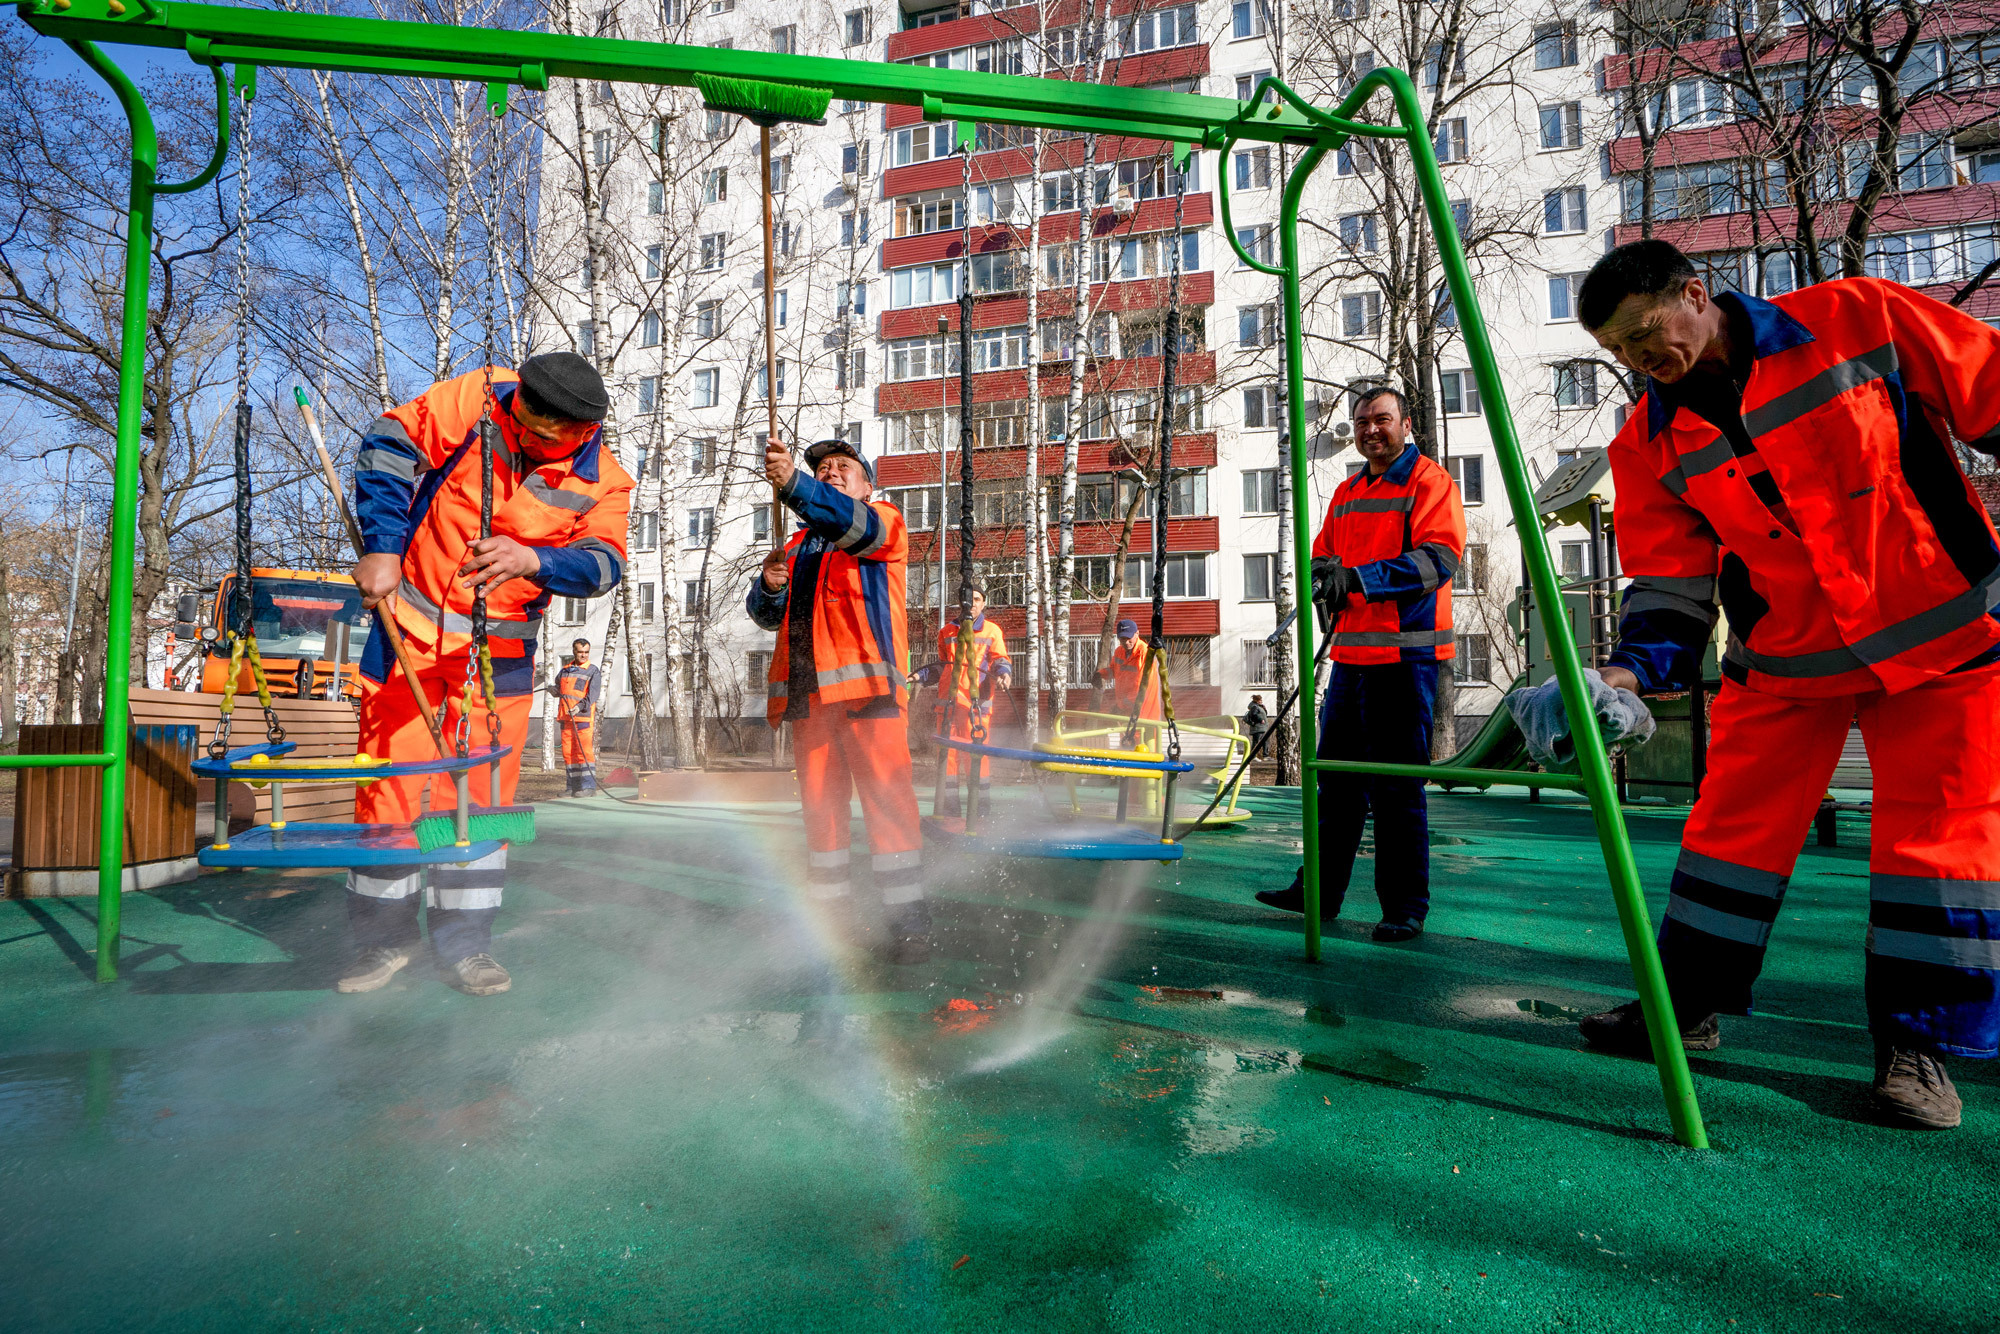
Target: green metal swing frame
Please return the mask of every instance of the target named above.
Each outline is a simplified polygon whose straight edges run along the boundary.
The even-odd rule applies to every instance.
[[[117,975],[137,491],[153,213],[156,197],[193,191],[216,178],[230,150],[230,107],[225,65],[248,90],[259,66],[482,82],[494,115],[504,113],[508,86],[546,89],[552,77],[683,87],[708,74],[827,89],[840,99],[919,106],[924,117],[1110,134],[1226,153],[1237,143],[1285,144],[1301,151],[1284,181],[1279,221],[1280,263],[1271,266],[1243,252],[1231,224],[1227,171],[1218,173],[1224,235],[1246,266],[1280,280],[1283,298],[1296,569],[1309,563],[1311,524],[1305,409],[1298,217],[1304,186],[1325,157],[1354,137],[1400,141],[1411,159],[1486,416],[1535,599],[1557,606],[1558,587],[1511,414],[1415,88],[1401,69],[1375,68],[1331,112],[1315,107],[1271,77],[1246,101],[1067,81],[619,39],[421,24],[159,0],[25,0],[16,11],[36,32],[67,43],[114,90],[132,134],[111,550],[103,752],[86,755],[0,757],[0,768],[97,767],[102,769],[97,976],[107,982]],[[1576,725],[1580,775],[1543,784],[1582,792],[1589,798],[1675,1138],[1691,1148],[1707,1145],[1604,744],[1592,713],[1569,625],[1555,617],[1547,631],[1562,693]],[[179,49],[215,74],[218,129],[213,157],[200,174],[179,184],[157,181],[157,137],[144,97],[97,43]],[[1306,957],[1321,957],[1316,782],[1302,782]],[[1308,758],[1306,774],[1334,771],[1473,780],[1487,777],[1480,769],[1360,764]],[[1301,680],[1313,669],[1314,617],[1299,616],[1295,644]],[[1301,754],[1317,756],[1312,691],[1300,691]],[[1393,101],[1395,124],[1364,124],[1356,115],[1379,92]]]

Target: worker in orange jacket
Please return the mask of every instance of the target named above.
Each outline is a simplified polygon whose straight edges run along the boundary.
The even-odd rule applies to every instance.
[[[1109,682],[1112,688],[1110,712],[1129,719],[1134,717],[1134,704],[1139,700],[1142,676],[1145,682],[1144,700],[1135,717],[1144,720],[1160,720],[1163,716],[1160,678],[1164,668],[1164,660],[1149,673],[1144,670],[1148,649],[1138,638],[1138,626],[1132,619],[1120,619],[1115,628],[1118,641],[1105,665],[1096,671],[1094,679],[1101,686]]]
[[[841,439],[820,440],[805,452],[807,470],[797,469],[783,441],[774,438],[766,445],[765,472],[780,499],[801,521],[784,548],[769,554],[748,590],[746,610],[759,627],[778,632],[768,680],[768,719],[773,727],[790,722],[808,842],[808,894],[852,940],[858,932],[852,917],[850,803],[858,794],[870,845],[872,881],[883,906],[892,963],[921,963],[929,958],[931,922],[922,879],[922,834],[907,739],[907,530],[896,506],[874,499],[874,470],[854,444]]]
[[[1429,763],[1437,676],[1454,655],[1451,584],[1463,555],[1466,527],[1458,492],[1448,473],[1411,441],[1409,407],[1401,392],[1383,387],[1357,395],[1352,410],[1355,446],[1365,465],[1336,488],[1312,551],[1311,596],[1330,622],[1332,672],[1321,708],[1317,752],[1320,759],[1405,764]],[[1381,914],[1372,939],[1390,944],[1420,935],[1430,906],[1427,801],[1422,780],[1325,772],[1319,776],[1320,869],[1323,918],[1339,913],[1367,823],[1374,820],[1375,888]],[[1288,888],[1257,893],[1266,905],[1303,913],[1303,867]]]
[[[1631,581],[1605,683],[1643,693],[1689,687],[1721,604],[1729,619],[1704,781],[1685,830],[1659,943],[1685,1046],[1700,1051],[1719,1045],[1719,1013],[1746,1014],[1795,859],[1857,716],[1875,774],[1866,996],[1877,1061],[1872,1100],[1895,1123],[1935,1129],[1958,1125],[1962,1106],[1941,1061],[1945,1055],[1992,1058],[2000,1045],[2000,629],[2000,538],[1965,476],[1952,442],[2000,453],[2000,334],[1973,317],[1894,283],[1859,278],[1823,283],[1765,301],[1739,293],[1712,294],[1685,255],[1663,241],[1640,241],[1615,249],[1594,267],[1579,293],[1580,321],[1618,361],[1648,377],[1647,390],[1611,447],[1620,560]],[[1583,1020],[1582,1034],[1597,1046],[1633,1053],[1651,1049],[1635,1003]]]
[[[591,796],[597,791],[595,756],[596,726],[602,691],[602,671],[589,661],[592,647],[588,639],[578,638],[573,643],[572,659],[558,672],[553,690],[557,696],[561,746],[566,770],[567,794],[572,797]]]
[[[914,674],[921,685],[937,687],[936,722],[938,733],[966,743],[974,740],[975,723],[983,733],[992,715],[992,696],[1011,682],[1011,662],[1001,627],[985,618],[986,596],[984,590],[976,587],[970,590],[968,604],[971,615],[970,647],[963,669],[957,664],[961,625],[957,620],[943,625],[938,636],[938,660]],[[962,756],[960,751],[946,748],[943,760],[948,781],[935,814],[954,818],[962,814],[957,776],[962,772],[977,773],[980,809],[990,809],[990,767],[985,757]]]
[[[363,435],[356,469],[356,513],[366,549],[352,572],[365,606],[385,605],[401,630],[448,741],[460,725],[469,663],[476,672],[471,617],[475,590],[486,594],[501,743],[512,748],[499,769],[499,802],[509,803],[516,786],[535,682],[534,654],[543,614],[552,596],[591,597],[609,592],[623,574],[631,479],[603,446],[600,427],[609,405],[602,378],[584,358],[563,351],[532,357],[515,372],[491,366],[448,380],[378,418]],[[466,866],[423,866],[380,866],[349,872],[347,903],[358,958],[337,983],[342,992],[373,991],[411,962],[420,942],[419,891],[424,891],[432,946],[451,984],[475,996],[506,991],[512,980],[491,954],[492,923],[503,898],[505,847]],[[359,750],[399,762],[433,758],[436,750],[383,634],[369,636],[360,666]],[[453,786],[442,777],[383,780],[357,788],[356,821],[406,826],[427,809],[451,806]],[[498,430],[492,489],[492,537],[479,539],[482,479],[479,425],[489,413]],[[484,708],[470,720],[473,746],[488,742]],[[485,786],[475,772],[472,791],[483,798]]]

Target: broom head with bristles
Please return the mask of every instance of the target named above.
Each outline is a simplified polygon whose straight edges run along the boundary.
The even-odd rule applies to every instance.
[[[695,83],[708,110],[739,115],[760,126],[771,127],[787,123],[822,126],[832,98],[831,90],[772,83],[726,76],[695,74]]]
[[[469,831],[471,842],[495,840],[513,843],[533,842],[536,836],[533,805],[526,806],[474,807],[470,812]],[[429,811],[414,822],[413,831],[420,851],[427,852],[457,844],[456,811],[447,809]]]

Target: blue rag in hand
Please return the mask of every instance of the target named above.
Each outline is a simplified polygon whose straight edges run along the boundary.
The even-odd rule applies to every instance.
[[[1574,742],[1558,680],[1552,679],[1540,686],[1511,691],[1504,700],[1521,730],[1531,757],[1549,772],[1576,773],[1578,768]],[[1644,744],[1656,730],[1656,723],[1641,699],[1630,691],[1609,686],[1595,669],[1585,669],[1583,674],[1604,741],[1610,749],[1627,749]]]

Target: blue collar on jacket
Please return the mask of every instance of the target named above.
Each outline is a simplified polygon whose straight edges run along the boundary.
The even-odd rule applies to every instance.
[[[581,481],[594,484],[600,480],[600,455],[603,435],[601,424],[569,457],[572,471]],[[496,409],[511,412],[512,401],[518,388],[517,382],[495,388]],[[565,460],[557,459],[536,462],[537,467]]]
[[[1812,333],[1775,303],[1739,292],[1722,292],[1715,299],[1736,326],[1749,328],[1753,362],[1816,341]],[[1648,436],[1657,436],[1666,428],[1679,401],[1673,387],[1648,378]]]
[[[1382,474],[1372,474],[1365,466],[1359,476],[1366,485],[1380,481],[1396,485],[1408,484],[1421,453],[1415,442],[1407,442],[1404,450]]]

